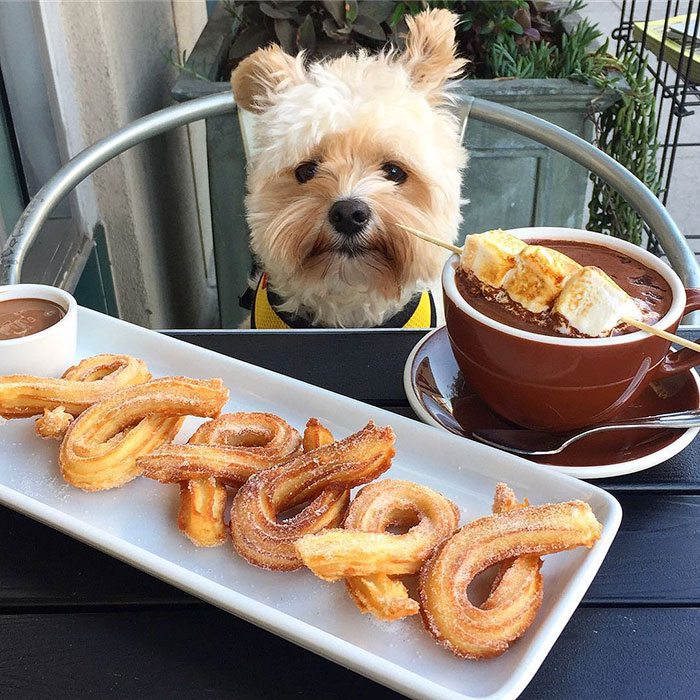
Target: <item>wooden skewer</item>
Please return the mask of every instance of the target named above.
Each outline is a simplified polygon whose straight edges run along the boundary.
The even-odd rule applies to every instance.
[[[681,337],[656,328],[633,318],[624,316],[619,319],[622,322],[659,337],[700,353],[700,344],[685,339]],[[397,223],[399,227],[426,241],[447,249],[459,255],[463,253],[463,249],[416,229]]]
[[[425,233],[419,230],[397,223],[396,225],[405,230],[411,233],[417,237],[434,244],[449,250],[459,255],[463,252],[461,248]]]
[[[654,327],[630,317],[623,316],[620,320],[622,322],[635,327],[646,332],[657,336],[700,353],[700,344],[694,342]]]

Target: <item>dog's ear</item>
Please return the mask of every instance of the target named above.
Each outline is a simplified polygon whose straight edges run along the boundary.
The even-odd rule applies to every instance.
[[[402,60],[411,77],[414,88],[429,94],[433,93],[435,99],[439,99],[440,90],[448,79],[459,76],[467,61],[456,56],[455,27],[459,17],[445,9],[432,9],[407,18],[408,32],[406,39],[406,47]]]
[[[261,48],[246,58],[236,67],[231,76],[231,83],[236,103],[244,109],[254,112],[263,112],[270,105],[272,96],[280,86],[299,84],[305,81],[305,74],[302,62],[287,54],[277,44],[265,48]]]

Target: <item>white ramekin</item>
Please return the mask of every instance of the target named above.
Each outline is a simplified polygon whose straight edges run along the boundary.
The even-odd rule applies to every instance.
[[[44,299],[58,304],[67,312],[61,320],[47,329],[19,338],[0,340],[0,375],[17,374],[26,374],[48,377],[58,377],[74,363],[77,340],[77,304],[73,296],[61,289],[46,285],[34,284],[19,284],[15,285],[0,286],[0,301],[21,298],[35,298]]]

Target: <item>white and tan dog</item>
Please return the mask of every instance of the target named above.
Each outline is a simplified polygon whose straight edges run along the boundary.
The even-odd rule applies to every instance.
[[[432,10],[409,19],[405,52],[370,55],[364,51],[305,66],[303,56],[291,57],[275,45],[257,51],[235,68],[231,80],[237,105],[256,113],[256,155],[249,167],[246,203],[252,250],[265,274],[256,291],[252,327],[318,326],[323,327],[368,327],[405,325],[406,314],[439,279],[445,252],[406,233],[396,223],[417,228],[450,242],[456,238],[459,224],[461,171],[466,163],[466,153],[459,143],[459,122],[449,110],[448,80],[460,73],[465,61],[455,56],[455,16],[445,10]]]

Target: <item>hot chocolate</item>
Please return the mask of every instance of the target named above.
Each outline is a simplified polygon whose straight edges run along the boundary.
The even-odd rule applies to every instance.
[[[672,299],[671,289],[662,276],[637,260],[605,246],[587,242],[540,239],[526,241],[530,246],[543,246],[563,254],[588,270],[590,265],[601,269],[631,298],[646,323],[653,324],[665,315],[671,307]],[[587,334],[572,326],[554,310],[541,310],[536,307],[527,308],[504,293],[501,288],[484,283],[471,272],[460,268],[456,272],[457,289],[467,302],[478,311],[492,319],[518,329],[552,336],[565,335],[586,338]],[[636,331],[634,327],[621,323],[605,334],[617,335]]]
[[[11,340],[34,334],[46,329],[58,323],[66,314],[65,310],[58,304],[47,299],[29,298],[19,298],[0,301],[0,340]]]
[[[640,300],[664,317],[655,324],[656,329],[674,333],[683,315],[700,309],[700,290],[688,290],[669,266],[634,244],[591,232],[553,227],[549,229],[520,229],[521,243],[507,247],[508,233],[469,235],[461,255],[452,257],[444,268],[442,280],[449,343],[463,377],[491,410],[509,421],[531,429],[560,432],[609,421],[634,402],[649,383],[673,377],[700,363],[700,354],[688,348],[673,352],[670,341],[653,334],[632,332],[611,337],[589,334],[584,338],[542,333],[536,326],[513,327],[513,315],[498,321],[488,318],[499,302],[486,302],[481,314],[457,288],[457,271],[461,267],[481,278],[493,279],[505,294],[512,290],[531,307],[543,300],[551,310],[562,307],[577,326],[588,328],[603,318],[608,331],[615,328],[620,319],[631,317],[626,308],[633,304],[645,321]],[[522,257],[530,260],[535,257],[527,248],[539,249],[541,261],[555,264],[527,267],[533,282],[530,292],[524,283]],[[581,263],[594,262],[569,274],[565,262],[556,259],[564,254],[546,246],[560,247]],[[581,276],[595,272],[596,284],[581,283]],[[511,271],[517,272],[519,289],[514,288]],[[559,284],[559,294],[541,293],[544,287],[554,291]],[[535,237],[548,246],[529,244]],[[616,282],[598,268],[603,268],[617,278]],[[625,286],[637,298],[633,299],[618,284]]]

